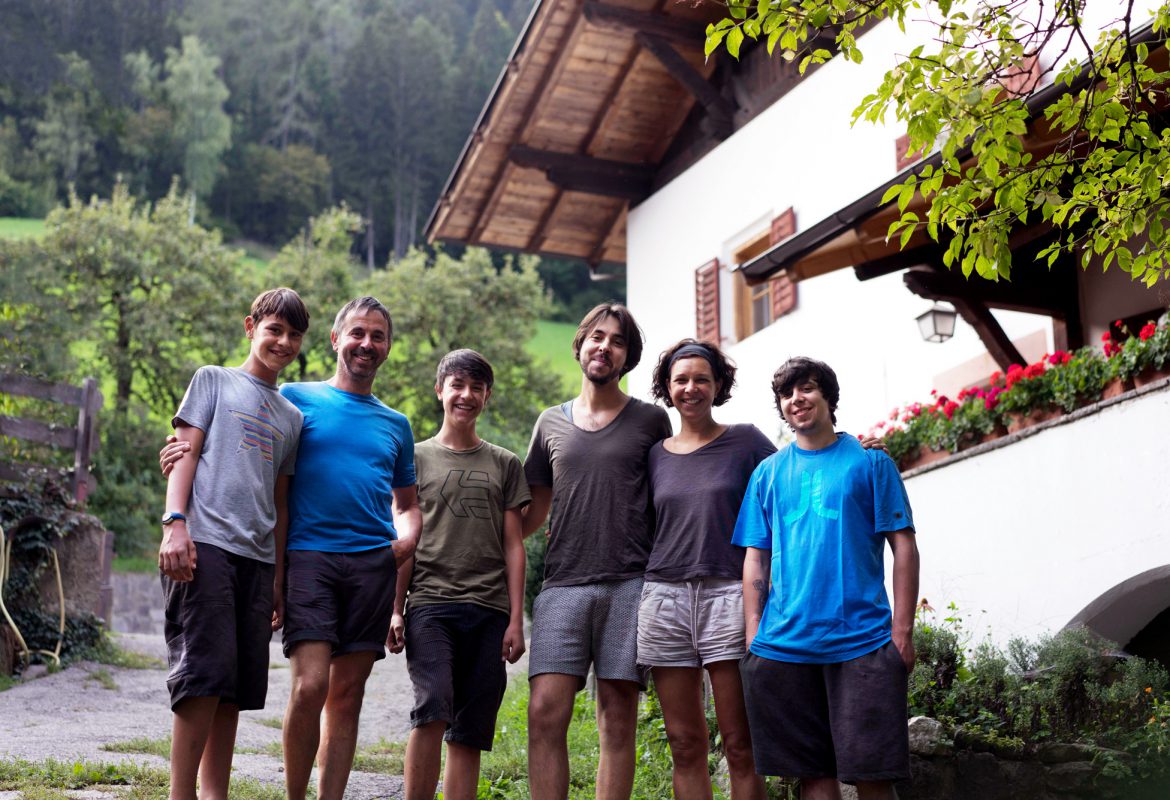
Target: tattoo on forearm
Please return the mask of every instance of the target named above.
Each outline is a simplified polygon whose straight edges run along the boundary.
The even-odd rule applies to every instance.
[[[758,612],[762,615],[766,603],[767,595],[767,586],[764,580],[758,578],[753,580],[753,587],[757,593]]]

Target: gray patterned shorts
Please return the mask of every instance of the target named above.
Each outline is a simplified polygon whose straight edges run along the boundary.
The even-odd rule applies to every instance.
[[[529,678],[548,672],[578,676],[583,687],[591,662],[598,679],[634,681],[645,689],[645,671],[637,666],[637,615],[643,580],[639,578],[582,585],[549,587],[541,591],[534,602],[529,657]]]

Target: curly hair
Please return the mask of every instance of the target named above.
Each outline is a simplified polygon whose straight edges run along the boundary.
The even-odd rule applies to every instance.
[[[652,378],[651,393],[654,398],[661,401],[668,407],[673,407],[669,389],[671,371],[674,363],[682,358],[699,357],[704,358],[709,364],[718,388],[713,401],[713,406],[721,406],[730,398],[732,389],[735,385],[736,366],[732,360],[715,345],[705,341],[701,342],[691,338],[684,338],[662,353],[654,370]],[[690,348],[681,353],[685,348]]]

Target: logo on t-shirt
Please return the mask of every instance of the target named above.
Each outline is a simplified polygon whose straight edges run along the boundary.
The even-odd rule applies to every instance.
[[[490,519],[490,480],[487,472],[476,470],[466,471],[459,469],[451,469],[440,491],[440,495],[453,515],[459,518],[474,517],[478,519]]]
[[[784,514],[784,521],[785,525],[791,525],[806,515],[811,508],[818,516],[831,520],[837,520],[841,514],[838,510],[826,508],[823,503],[823,470],[817,470],[812,476],[807,472],[801,472],[801,493],[798,507]]]
[[[243,428],[243,435],[237,452],[242,451],[250,451],[258,448],[267,464],[273,464],[273,450],[275,441],[282,441],[286,436],[272,423],[273,411],[267,400],[264,400],[255,414],[237,410],[230,411],[240,422]]]

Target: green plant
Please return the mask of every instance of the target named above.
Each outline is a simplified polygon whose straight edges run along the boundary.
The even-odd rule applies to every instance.
[[[1112,376],[1109,364],[1093,348],[1085,347],[1070,354],[1059,351],[1049,356],[1050,367],[1045,373],[1051,388],[1052,402],[1066,412],[1070,412],[1083,403],[1096,400]]]
[[[111,673],[106,668],[100,668],[89,673],[85,682],[95,682],[105,690],[114,691],[119,688]]]
[[[1131,379],[1147,369],[1163,369],[1170,361],[1170,324],[1164,314],[1159,322],[1148,321],[1135,336],[1120,319],[1115,322],[1112,329],[1104,334],[1105,350],[1110,359],[1114,374],[1123,379]],[[1113,340],[1113,329],[1126,338],[1121,346],[1116,345]]]
[[[108,752],[156,755],[165,758],[169,758],[171,750],[171,738],[169,735],[160,739],[153,739],[145,737],[138,737],[126,741],[101,744],[100,749]]]
[[[60,473],[52,471],[41,471],[0,495],[0,526],[5,532],[7,579],[4,589],[5,603],[33,659],[55,663],[60,659],[70,660],[81,657],[101,639],[101,623],[92,614],[70,615],[65,618],[65,628],[62,632],[59,611],[51,613],[43,607],[39,589],[41,578],[51,571],[57,542],[74,531],[81,522],[74,510],[73,501]]]

